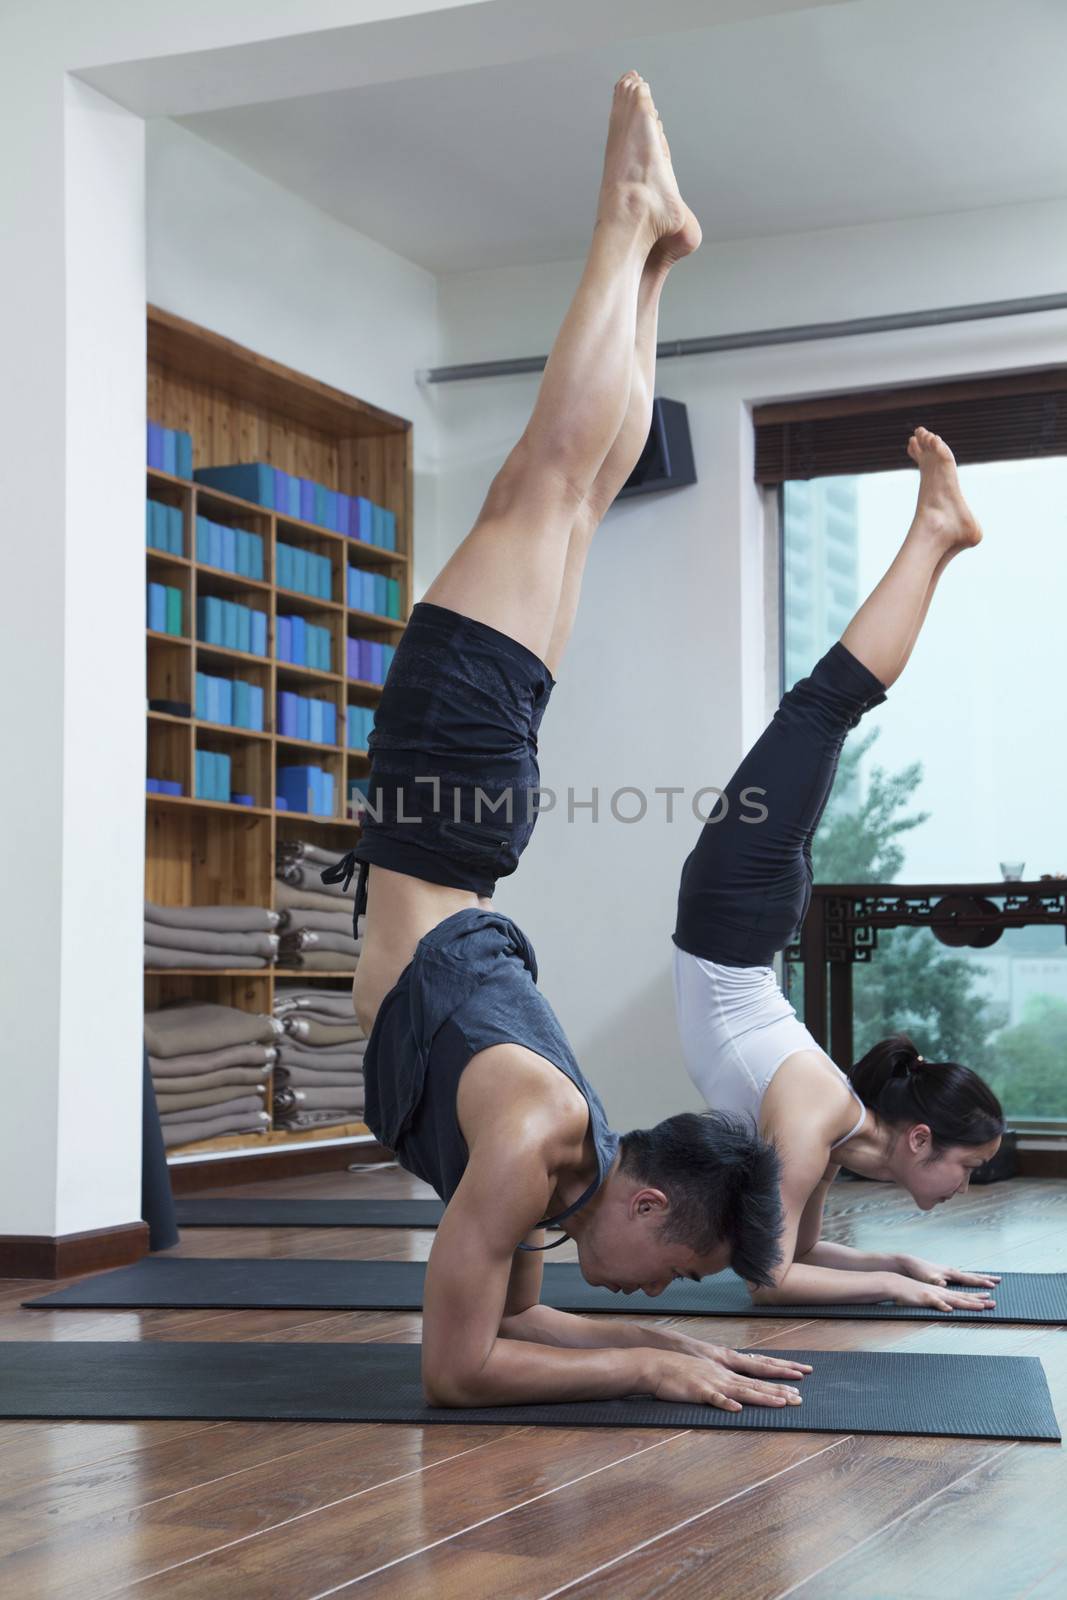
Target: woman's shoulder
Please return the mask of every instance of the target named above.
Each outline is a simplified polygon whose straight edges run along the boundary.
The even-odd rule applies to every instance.
[[[827,1152],[839,1136],[855,1105],[854,1097],[843,1074],[826,1054],[816,1047],[794,1051],[781,1063],[764,1097],[761,1124],[766,1134],[781,1136],[788,1134],[792,1143],[799,1134],[805,1134],[813,1143],[817,1140]]]

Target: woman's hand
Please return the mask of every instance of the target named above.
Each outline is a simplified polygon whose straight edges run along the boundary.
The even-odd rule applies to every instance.
[[[986,1310],[994,1307],[996,1301],[987,1293],[964,1293],[951,1290],[939,1284],[929,1284],[898,1273],[886,1273],[885,1277],[886,1297],[898,1305],[919,1307],[944,1312],[959,1310]],[[973,1279],[967,1281],[989,1281]]]
[[[954,1268],[937,1265],[914,1256],[903,1255],[896,1257],[896,1271],[906,1277],[925,1283],[943,1287],[952,1283],[993,1289],[1000,1280],[999,1276],[963,1272]]]
[[[797,1377],[804,1374],[799,1364],[746,1356],[714,1346],[703,1346],[699,1355],[659,1349],[647,1351],[649,1391],[658,1399],[708,1404],[727,1411],[740,1411],[745,1404],[778,1408],[802,1403],[798,1391],[787,1383],[763,1381],[752,1373],[757,1369],[781,1369],[792,1366]],[[714,1352],[726,1358],[720,1360]]]

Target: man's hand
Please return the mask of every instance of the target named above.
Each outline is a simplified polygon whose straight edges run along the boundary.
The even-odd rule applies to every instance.
[[[714,1362],[746,1377],[769,1380],[774,1383],[789,1384],[801,1379],[813,1370],[811,1365],[769,1356],[739,1353],[731,1348],[705,1342],[671,1329],[656,1329],[657,1346],[670,1352]]]
[[[750,1363],[765,1367],[792,1365],[763,1358],[744,1356],[732,1351],[717,1351],[725,1360],[706,1354],[693,1355],[670,1351],[648,1350],[647,1355],[648,1389],[657,1399],[706,1404],[728,1411],[740,1411],[744,1404],[778,1407],[801,1404],[801,1396],[795,1388],[787,1384],[761,1381],[758,1377],[744,1375]],[[706,1346],[704,1350],[715,1351],[716,1347]]]
[[[934,1264],[914,1256],[903,1255],[896,1257],[896,1271],[902,1275],[920,1282],[944,1287],[952,1283],[993,1289],[1000,1280],[999,1276],[963,1272],[957,1269]]]
[[[885,1290],[884,1297],[899,1305],[919,1307],[944,1312],[959,1310],[984,1310],[994,1308],[995,1302],[988,1293],[960,1293],[936,1284],[928,1284],[898,1273],[884,1274]],[[963,1281],[988,1282],[972,1276],[961,1276]]]

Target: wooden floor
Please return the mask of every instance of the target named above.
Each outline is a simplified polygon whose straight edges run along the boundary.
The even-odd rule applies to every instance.
[[[334,1594],[443,1600],[656,1597],[801,1597],[805,1600],[955,1600],[959,1596],[1050,1600],[1067,1595],[1067,1459],[1061,1446],[874,1436],[588,1430],[159,1421],[143,1423],[0,1423],[0,1591],[11,1600],[92,1600],[116,1594],[146,1600],[304,1600]],[[1038,1270],[1067,1270],[1067,1181],[1019,1180],[972,1193],[925,1218],[900,1194],[872,1185],[840,1184],[831,1195],[831,1236],[862,1246],[893,1247],[962,1265]],[[410,1314],[281,1312],[25,1312],[18,1302],[44,1284],[0,1283],[0,1340],[57,1339],[285,1340],[299,1362],[302,1344],[325,1341],[418,1340],[419,1318]],[[1027,1354],[1043,1358],[1060,1420],[1067,1422],[1067,1332],[1061,1329],[794,1320],[684,1321],[687,1333],[734,1345]],[[180,1253],[217,1256],[426,1257],[433,1235],[400,1230],[187,1230]],[[227,1194],[415,1195],[427,1192],[402,1173],[321,1176],[226,1190]]]

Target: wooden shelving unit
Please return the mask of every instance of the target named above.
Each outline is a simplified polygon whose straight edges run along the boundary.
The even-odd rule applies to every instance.
[[[347,809],[349,781],[370,773],[367,751],[346,749],[347,705],[375,706],[381,687],[345,678],[345,638],[350,634],[397,644],[411,607],[412,495],[412,424],[158,309],[148,308],[148,416],[166,426],[192,434],[194,468],[258,460],[351,495],[363,495],[396,514],[398,549],[393,553],[155,469],[147,469],[147,495],[182,509],[183,556],[146,550],[148,578],[182,590],[184,636],[147,631],[147,698],[195,703],[195,672],[246,678],[264,689],[266,729],[259,733],[154,711],[148,713],[148,775],[182,782],[181,797],[146,795],[146,898],[163,905],[230,904],[274,906],[276,845],[286,839],[306,838],[342,853],[359,837]],[[270,1014],[277,978],[330,986],[350,980],[347,971],[165,969],[145,970],[146,1010],[184,996]],[[206,594],[234,600],[266,613],[268,650],[264,657],[199,642],[196,637],[197,600]],[[196,561],[196,516],[256,532],[264,540],[265,581],[242,577]],[[276,730],[277,692],[285,687],[334,701],[341,743],[327,745],[281,737]],[[275,809],[278,764],[303,764],[310,758],[334,774],[336,815],[325,817]],[[299,613],[330,631],[335,671],[328,673],[275,660],[276,620],[278,614]],[[346,1122],[320,1129],[230,1136],[174,1148],[170,1154],[257,1151],[367,1135],[362,1123]],[[278,538],[329,557],[334,576],[329,601],[277,587],[275,549]],[[347,607],[347,565],[382,571],[401,583],[401,620]],[[193,796],[196,748],[225,751],[233,762],[233,791],[252,794],[253,806],[199,800]]]

